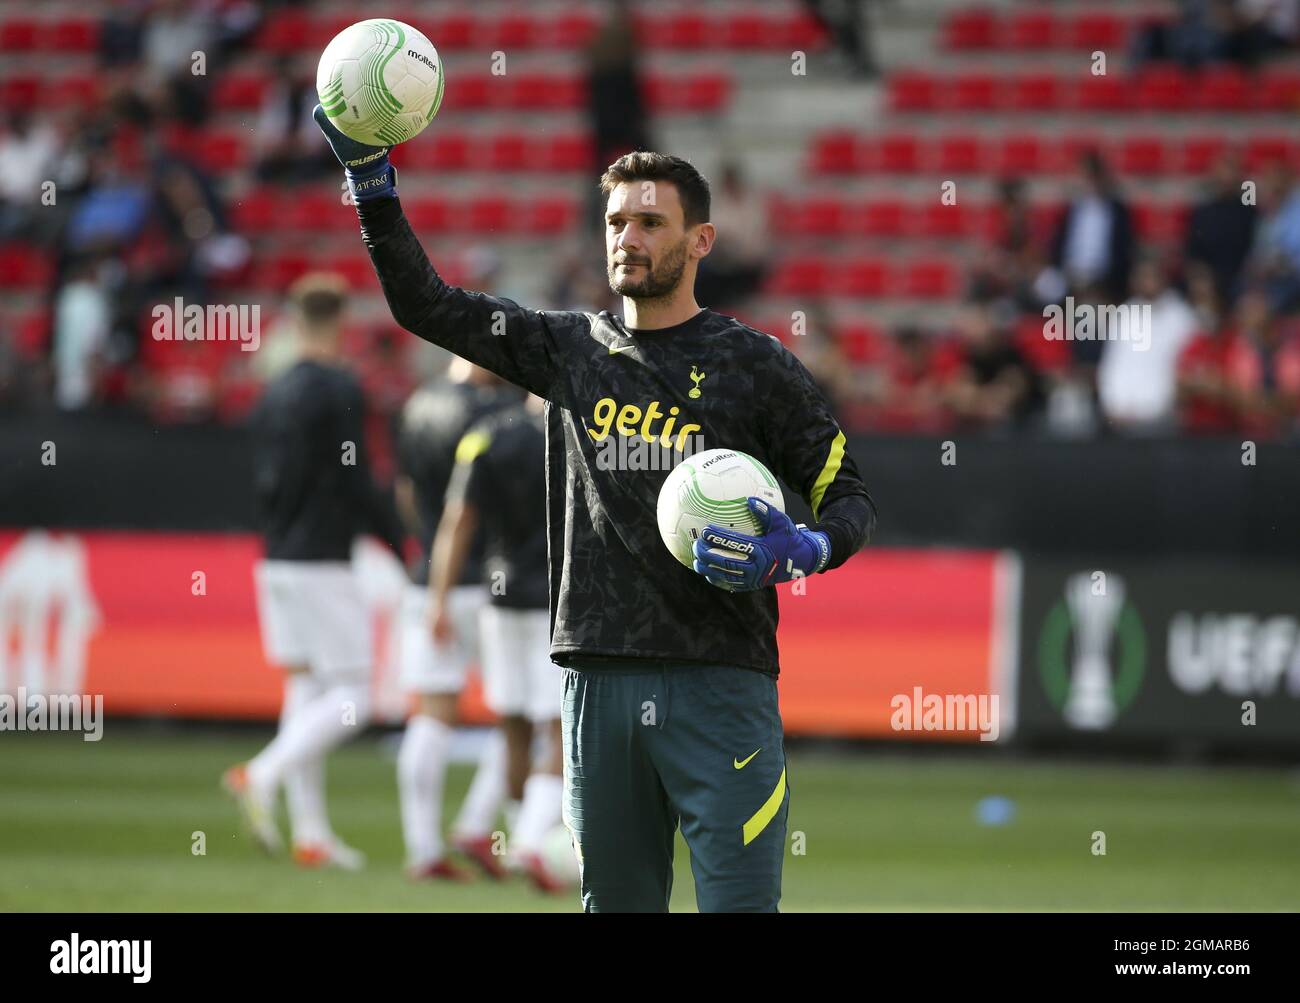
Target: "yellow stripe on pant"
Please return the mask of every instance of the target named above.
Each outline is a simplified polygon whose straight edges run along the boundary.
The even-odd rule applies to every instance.
[[[763,831],[779,811],[784,799],[786,788],[786,770],[783,769],[776,786],[769,798],[764,804],[743,826],[743,845],[747,845]]]

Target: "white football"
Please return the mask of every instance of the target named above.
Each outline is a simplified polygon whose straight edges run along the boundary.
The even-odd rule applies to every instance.
[[[705,526],[711,524],[753,535],[759,533],[759,527],[747,504],[747,498],[754,495],[784,512],[784,498],[777,480],[763,464],[747,454],[732,449],[716,448],[699,452],[683,460],[669,475],[660,490],[657,506],[658,529],[665,545],[677,560],[689,569],[694,567],[693,544]]]
[[[356,141],[372,145],[397,145],[419,134],[439,110],[444,88],[444,75],[440,57],[429,39],[410,25],[391,19],[370,19],[353,24],[334,37],[323,52],[317,68],[317,94],[324,112],[338,129]]]

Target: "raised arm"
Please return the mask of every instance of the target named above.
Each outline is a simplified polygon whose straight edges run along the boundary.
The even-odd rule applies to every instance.
[[[363,237],[394,319],[407,330],[549,400],[558,370],[556,344],[545,314],[504,299],[447,285],[435,271],[404,214],[396,190],[396,171],[388,161],[389,148],[368,146],[348,138],[331,123],[318,104],[314,117],[342,166],[357,207]]]

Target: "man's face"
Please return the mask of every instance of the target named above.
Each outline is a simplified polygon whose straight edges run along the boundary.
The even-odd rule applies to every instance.
[[[685,228],[682,208],[676,186],[669,182],[635,182],[619,184],[610,194],[605,213],[607,272],[610,288],[614,293],[636,300],[661,298],[669,295],[679,286],[691,255],[692,237],[699,227]]]

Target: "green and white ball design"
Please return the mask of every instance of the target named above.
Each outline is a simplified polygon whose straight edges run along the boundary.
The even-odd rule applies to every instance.
[[[444,88],[444,72],[436,49],[421,32],[402,22],[390,19],[373,19],[355,23],[335,36],[323,52],[317,68],[317,95],[327,116],[346,135],[359,142],[374,145],[397,145],[418,135],[439,110]]]
[[[657,523],[664,544],[678,561],[690,569],[694,566],[693,544],[705,526],[710,524],[734,529],[755,536],[760,529],[747,504],[748,497],[755,496],[784,511],[784,499],[778,482],[762,463],[740,451],[728,449],[710,449],[692,455],[676,466],[661,487],[657,505]]]

